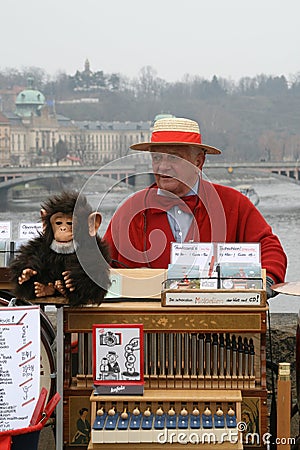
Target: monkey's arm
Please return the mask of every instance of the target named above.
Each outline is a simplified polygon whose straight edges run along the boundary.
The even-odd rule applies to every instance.
[[[64,284],[66,288],[69,292],[73,292],[75,289],[74,282],[72,278],[72,275],[70,271],[65,271],[61,274],[63,275],[64,283]],[[56,284],[59,285],[59,283]]]
[[[18,278],[18,282],[20,285],[27,281],[33,276],[37,274],[37,272],[35,270],[28,268],[24,269],[23,270]]]
[[[36,297],[35,288],[35,282],[39,282],[45,284],[50,280],[45,279],[48,277],[47,270],[49,266],[48,256],[49,250],[45,251],[44,239],[40,236],[32,240],[20,247],[19,252],[13,261],[11,262],[10,267],[11,280],[14,286],[13,290],[16,297],[28,300],[32,299]]]

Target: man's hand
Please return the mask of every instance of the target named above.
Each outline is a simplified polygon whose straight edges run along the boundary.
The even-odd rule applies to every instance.
[[[273,279],[269,276],[267,276],[266,279],[266,285],[267,299],[271,298],[279,294],[277,293],[279,292],[274,292],[276,291],[272,290],[272,286],[274,283]]]

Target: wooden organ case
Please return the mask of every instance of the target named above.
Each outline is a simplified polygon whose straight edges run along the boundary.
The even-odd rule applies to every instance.
[[[65,359],[64,366],[64,448],[76,448],[76,443],[72,442],[80,409],[86,406],[91,414],[91,433],[88,449],[128,448],[139,449],[155,449],[164,443],[164,448],[175,449],[201,444],[201,448],[228,449],[265,448],[261,438],[267,431],[266,347],[266,316],[267,310],[265,289],[249,291],[250,295],[260,293],[260,304],[254,306],[245,302],[242,306],[162,306],[160,299],[115,299],[98,307],[64,308]],[[95,395],[93,390],[91,336],[93,324],[144,324],[144,376],[145,380],[144,395]],[[78,335],[78,353],[72,353],[72,341]],[[230,294],[238,296],[240,292],[231,290]]]

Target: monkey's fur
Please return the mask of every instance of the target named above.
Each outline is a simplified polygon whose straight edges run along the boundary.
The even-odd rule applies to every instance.
[[[58,195],[54,195],[44,202],[42,209],[43,232],[37,237],[31,240],[20,248],[20,252],[12,262],[10,266],[12,280],[14,287],[14,295],[18,298],[29,300],[36,298],[36,289],[35,282],[45,285],[61,283],[63,292],[56,289],[52,296],[60,296],[64,295],[73,307],[90,303],[100,304],[104,297],[110,285],[109,272],[109,264],[110,260],[108,248],[97,234],[97,229],[101,222],[101,214],[94,213],[85,196],[74,192],[64,192]],[[50,220],[55,213],[63,213],[73,218],[72,232],[74,241],[77,247],[73,253],[57,253],[50,248],[54,235]],[[26,267],[37,272],[27,280],[20,283],[20,276]],[[93,214],[97,214],[100,221],[91,236],[91,218]],[[62,274],[67,271],[73,288],[66,287],[66,279]]]

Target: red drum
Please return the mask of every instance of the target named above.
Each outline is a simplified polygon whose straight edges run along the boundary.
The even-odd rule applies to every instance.
[[[52,397],[56,391],[55,381],[55,360],[52,348],[55,338],[55,332],[53,327],[50,321],[45,313],[40,309],[41,327],[41,346],[40,351],[41,355],[40,370],[40,388],[45,387],[48,391],[48,398]],[[8,306],[10,299],[14,297],[9,293],[4,291],[0,291],[0,306]],[[22,305],[30,305],[29,302],[22,301]]]

